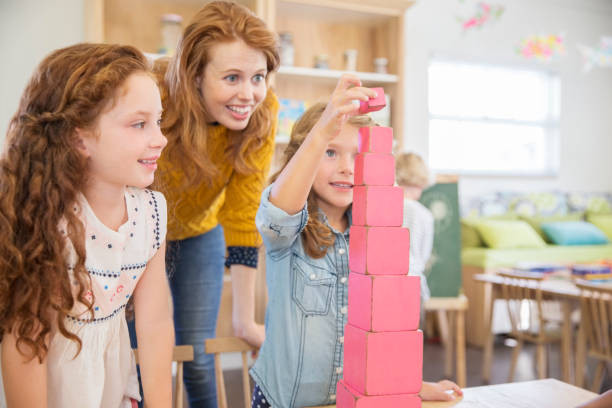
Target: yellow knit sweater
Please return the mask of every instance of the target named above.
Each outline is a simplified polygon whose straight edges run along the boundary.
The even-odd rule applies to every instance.
[[[262,146],[252,154],[253,163],[257,169],[254,173],[243,175],[234,170],[230,163],[225,160],[225,150],[227,146],[227,128],[221,125],[212,125],[208,127],[208,140],[209,156],[219,171],[218,176],[210,187],[205,181],[188,189],[179,189],[185,174],[166,160],[164,155],[157,161],[164,175],[163,183],[167,185],[164,191],[168,205],[168,221],[167,240],[178,240],[196,236],[208,232],[220,223],[223,227],[227,246],[260,246],[261,239],[255,225],[255,216],[259,205],[261,194],[267,178],[274,149],[274,141],[277,125],[278,99],[272,94],[264,103],[272,103],[273,124]]]

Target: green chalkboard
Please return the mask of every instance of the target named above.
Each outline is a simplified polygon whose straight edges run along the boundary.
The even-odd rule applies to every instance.
[[[434,220],[434,239],[432,255],[425,269],[425,273],[432,297],[450,297],[457,296],[461,287],[461,261],[460,224],[458,198],[458,188],[457,183],[439,183],[430,187],[423,192],[420,202],[431,210]]]

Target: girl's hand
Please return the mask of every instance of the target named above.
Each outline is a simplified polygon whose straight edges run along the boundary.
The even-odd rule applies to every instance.
[[[423,401],[451,401],[455,399],[454,392],[459,396],[463,396],[463,393],[459,386],[453,382],[448,380],[443,380],[436,383],[428,382],[423,382],[419,395]]]
[[[331,96],[330,100],[320,118],[311,131],[310,134],[319,134],[327,143],[337,136],[343,125],[349,117],[358,113],[359,105],[352,102],[354,100],[366,101],[370,98],[377,97],[376,92],[371,89],[367,88],[361,86],[361,82],[357,76],[350,74],[343,74]]]

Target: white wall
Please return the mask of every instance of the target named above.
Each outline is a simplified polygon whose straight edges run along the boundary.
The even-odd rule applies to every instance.
[[[83,41],[84,36],[83,23],[84,17],[83,0],[0,0],[0,49],[2,61],[0,65],[0,146],[2,146],[9,121],[17,108],[21,94],[37,64],[52,50]]]
[[[420,0],[406,12],[406,93],[404,146],[428,158],[428,143],[427,67],[430,57],[434,55],[477,62],[544,67],[560,73],[562,90],[560,130],[560,169],[557,176],[540,178],[461,176],[460,194],[465,197],[496,190],[531,191],[558,189],[572,191],[612,191],[612,69],[595,68],[589,74],[583,74],[581,56],[576,47],[578,43],[593,46],[599,43],[600,35],[612,35],[612,0],[490,0],[490,4],[501,4],[506,7],[501,19],[479,29],[464,31],[455,17],[470,15],[476,0]],[[565,33],[566,56],[545,64],[527,61],[514,51],[521,40],[529,35]]]

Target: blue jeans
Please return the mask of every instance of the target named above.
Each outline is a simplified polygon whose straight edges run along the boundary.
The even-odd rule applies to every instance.
[[[222,290],[226,247],[222,226],[217,226],[205,234],[177,241],[167,241],[166,265],[174,306],[174,320],[176,341],[177,345],[194,345],[194,362],[184,363],[184,380],[190,408],[217,408],[216,385],[213,355],[204,353],[204,341],[208,338],[214,338]]]

